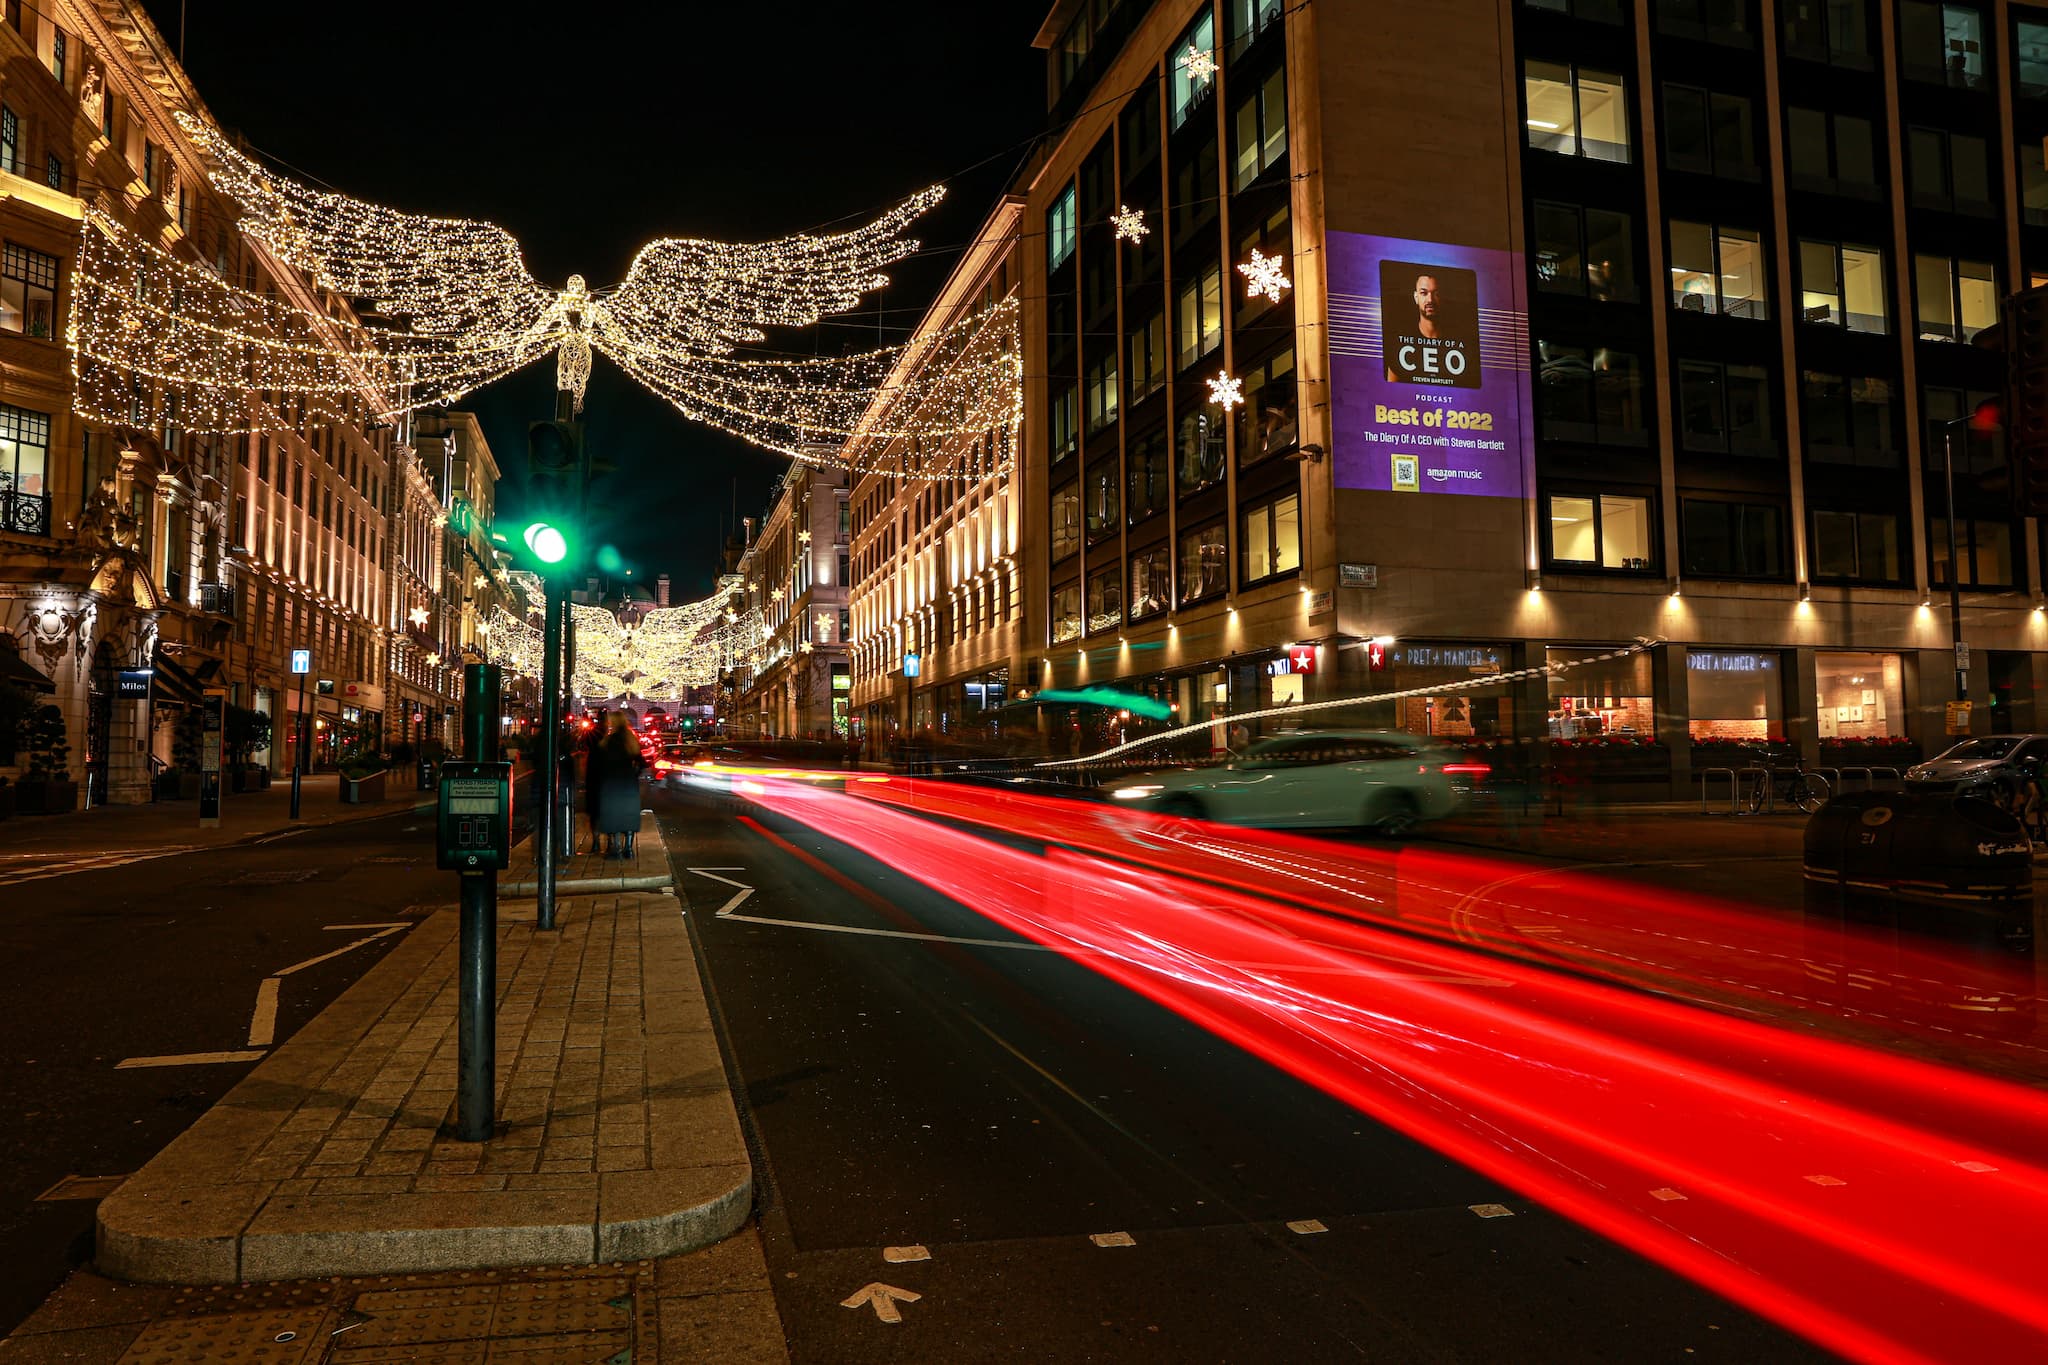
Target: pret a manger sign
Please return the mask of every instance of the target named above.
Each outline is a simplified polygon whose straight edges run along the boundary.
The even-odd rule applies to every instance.
[[[1518,253],[1340,232],[1329,233],[1331,368],[1336,481],[1339,487],[1379,491],[1436,492],[1518,498],[1524,496],[1525,445],[1532,428],[1528,382],[1527,323]]]

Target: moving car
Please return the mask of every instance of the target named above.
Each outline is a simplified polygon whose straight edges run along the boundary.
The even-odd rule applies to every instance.
[[[1106,795],[1134,807],[1259,827],[1315,827],[1362,826],[1390,834],[1403,832],[1419,821],[1442,818],[1456,810],[1460,798],[1454,783],[1484,770],[1455,751],[1402,731],[1330,731],[1290,732],[1258,741],[1223,766],[1149,774],[1116,784]]]
[[[1981,736],[1965,740],[1933,758],[1908,769],[1904,775],[1908,790],[1933,794],[1954,794],[1981,788],[2015,784],[2023,770],[2038,773],[2048,760],[2048,734],[2025,733]]]

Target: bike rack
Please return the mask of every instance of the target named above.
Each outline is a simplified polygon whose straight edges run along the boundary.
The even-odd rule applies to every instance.
[[[1701,783],[1701,815],[1724,813],[1708,809],[1710,782],[1718,776],[1728,782],[1729,809],[1725,814],[1736,815],[1741,813],[1738,808],[1737,797],[1739,785],[1735,768],[1715,767],[1698,770],[1695,774]]]
[[[1742,801],[1738,814],[1775,814],[1774,771],[1760,763],[1739,770],[1738,784],[1751,789],[1747,800]],[[1754,810],[1749,807],[1757,800],[1756,789],[1761,788],[1761,800]]]
[[[1884,775],[1884,779],[1889,785],[1888,789],[1896,790],[1903,787],[1903,780],[1901,772],[1897,768],[1880,766],[1868,769],[1874,788],[1874,784],[1880,775]]]

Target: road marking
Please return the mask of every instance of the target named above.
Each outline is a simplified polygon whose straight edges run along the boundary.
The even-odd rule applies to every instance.
[[[736,922],[807,929],[824,932],[992,948],[1064,953],[1070,955],[1090,954],[1102,951],[1077,945],[1062,947],[1024,941],[997,940],[855,926],[819,923],[767,917],[733,914],[720,911],[717,917]]]
[[[882,1254],[885,1261],[891,1263],[921,1262],[931,1260],[931,1254],[926,1246],[919,1244],[884,1247]]]
[[[1514,1216],[1513,1211],[1506,1206],[1496,1203],[1468,1205],[1469,1210],[1481,1218],[1489,1219]]]
[[[1285,1226],[1289,1231],[1303,1235],[1312,1235],[1326,1233],[1330,1230],[1321,1220],[1312,1219],[1288,1221]]]
[[[64,1177],[36,1197],[36,1202],[100,1200],[112,1194],[128,1177],[120,1175],[102,1176],[82,1176],[73,1174]]]
[[[357,923],[324,925],[322,931],[337,931],[395,929],[411,927],[409,922],[382,922],[378,923]]]
[[[34,868],[0,875],[0,886],[14,885],[98,870],[107,870],[135,863],[199,851],[201,846],[175,846],[161,849],[120,851],[71,856],[61,855]],[[51,855],[23,855],[49,858]]]
[[[267,1054],[261,1050],[228,1051],[128,1058],[118,1063],[116,1069],[128,1069],[241,1063],[258,1061]]]
[[[1847,1182],[1841,1179],[1825,1174],[1806,1175],[1804,1179],[1816,1185],[1826,1187],[1844,1186]]]
[[[400,925],[389,927],[337,949],[278,970],[273,976],[284,977],[345,954],[355,949],[385,937],[401,932],[408,926]]]
[[[261,980],[247,1040],[248,1047],[268,1047],[274,1041],[278,1004],[280,977],[270,976]]]
[[[715,912],[715,917],[724,918],[731,917],[733,911],[753,893],[755,888],[716,874],[721,871],[747,870],[743,868],[728,868],[714,869],[691,867],[690,872],[739,889],[737,893]]]
[[[1127,1247],[1136,1245],[1135,1240],[1127,1231],[1092,1234],[1089,1239],[1096,1246],[1102,1248]]]
[[[878,1319],[885,1324],[899,1324],[903,1322],[903,1316],[896,1306],[897,1302],[917,1302],[923,1297],[919,1293],[876,1282],[872,1282],[841,1302],[842,1307],[856,1309],[865,1306],[872,1306]]]

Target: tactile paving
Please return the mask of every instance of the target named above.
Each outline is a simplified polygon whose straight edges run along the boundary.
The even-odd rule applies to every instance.
[[[120,1358],[120,1365],[216,1365],[230,1361],[237,1365],[293,1365],[318,1360],[328,1337],[323,1325],[331,1315],[324,1307],[262,1310],[175,1318],[154,1323],[140,1335]]]

